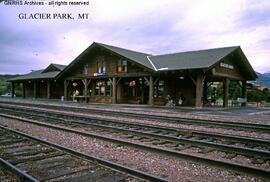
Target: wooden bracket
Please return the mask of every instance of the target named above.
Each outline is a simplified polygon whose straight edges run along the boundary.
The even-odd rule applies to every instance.
[[[148,81],[147,77],[144,77],[144,78],[148,85],[150,84],[149,79]]]
[[[158,78],[154,81],[154,85],[156,85],[156,83],[160,80]]]
[[[119,78],[116,83],[117,86],[118,84],[121,80],[123,78]]]
[[[207,87],[208,88],[213,85],[213,82],[212,82],[208,84]]]
[[[242,82],[240,81],[237,82],[241,89],[242,88],[243,88]]]
[[[113,82],[111,78],[109,78],[110,84],[111,86]]]
[[[192,81],[194,85],[196,85],[196,81],[190,74],[189,76]]]
[[[66,86],[69,86],[70,82],[70,80],[65,80],[66,82]]]

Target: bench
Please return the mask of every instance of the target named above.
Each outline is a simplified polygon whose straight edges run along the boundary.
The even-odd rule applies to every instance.
[[[233,105],[240,106],[246,105],[247,101],[247,99],[246,98],[242,98],[238,97],[236,101],[233,102]]]

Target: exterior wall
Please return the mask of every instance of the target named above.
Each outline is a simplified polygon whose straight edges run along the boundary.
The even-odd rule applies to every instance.
[[[62,95],[63,97],[64,95],[64,88],[63,81],[58,81],[56,82],[51,82],[51,88],[50,86],[51,90],[51,98],[54,99],[60,99]]]
[[[168,94],[169,95],[170,95],[174,101],[175,104],[178,105],[178,102],[180,98],[181,97],[183,101],[182,104],[184,106],[195,106],[196,88],[194,84],[191,79],[187,78],[186,78],[182,80],[180,79],[176,76],[172,76],[170,77],[166,77],[160,78],[160,80],[164,80],[164,95],[163,93],[162,97],[157,98],[154,98],[154,104],[157,105],[165,105],[165,100]]]
[[[154,105],[165,105],[165,100],[168,93],[173,98],[175,103],[178,104],[178,100],[182,97],[183,101],[182,105],[187,106],[195,106],[195,98],[196,88],[193,82],[188,78],[181,80],[176,76],[174,77],[164,77],[159,79],[164,80],[164,94],[158,98],[154,98]],[[140,90],[140,95],[129,96],[125,95],[125,91],[127,91],[127,87],[126,84],[130,81],[135,79],[137,83],[139,78],[129,77],[131,78],[122,78],[119,82],[117,86],[117,103],[141,104],[147,104],[149,96],[149,86],[145,83],[144,78],[140,78],[144,81],[142,87],[136,89]],[[87,97],[89,102],[102,103],[112,103],[111,95],[102,96],[93,94],[95,91],[95,85],[97,81],[106,80],[108,79],[93,79],[88,87],[92,92],[91,96]],[[83,91],[83,84],[78,84],[77,88],[81,94]],[[72,87],[72,83],[69,84],[71,85],[69,88],[71,95],[74,89]],[[76,80],[73,82],[79,83],[82,81]],[[128,90],[131,91],[132,89]],[[112,90],[112,85],[111,88]]]
[[[54,99],[60,99],[64,94],[64,87],[62,81],[54,82],[52,80],[50,89],[51,93],[51,98]],[[47,80],[42,81],[44,82],[38,81],[36,81],[37,85],[37,98],[47,98]],[[29,82],[28,80],[28,82],[24,82],[25,84],[25,97],[28,98],[34,98],[34,81]]]
[[[93,77],[95,72],[96,74],[98,71],[98,61],[103,60],[105,61],[106,69],[106,74],[107,76],[118,75],[123,75],[131,73],[149,73],[149,72],[145,70],[145,69],[133,62],[128,60],[127,71],[128,72],[118,72],[117,69],[118,64],[118,60],[122,59],[124,59],[120,57],[103,51],[84,60],[82,64],[75,66],[74,64],[74,69],[65,77],[72,78],[92,77]],[[84,66],[84,65],[88,64],[88,67],[87,74],[83,74]]]
[[[117,103],[121,103],[140,104],[145,104],[147,103],[147,99],[145,96],[145,91],[149,89],[148,86],[146,86],[144,82],[144,78],[133,78],[132,77],[130,78],[123,78],[119,83],[117,86]],[[133,81],[133,79],[136,83],[136,87],[132,88],[130,88],[126,85],[131,81]],[[139,79],[140,79],[142,80],[140,81]]]
[[[74,80],[81,83],[84,78],[91,79],[91,82],[87,89],[89,91],[95,92],[96,81],[97,82],[111,79],[116,76],[117,80],[121,78],[117,85],[116,90],[117,98],[116,103],[145,103],[145,96],[135,97],[125,96],[125,83],[133,80],[137,80],[139,75],[144,74],[144,75],[149,74],[149,71],[145,68],[127,59],[127,72],[118,72],[118,61],[121,60],[125,60],[125,59],[105,51],[99,51],[89,57],[85,56],[85,59],[79,63],[75,64],[70,72],[65,75],[65,78],[69,80]],[[88,101],[92,102],[103,103],[112,103],[112,84],[111,86],[111,95],[97,95],[93,93],[88,97]],[[105,61],[106,71],[105,75],[99,76],[94,76],[95,73],[98,73],[98,63],[100,60]],[[75,89],[70,85],[68,89],[69,91],[69,97],[73,93],[72,89]],[[81,86],[79,91],[81,96],[83,95],[84,86]],[[85,74],[85,65],[88,65],[87,74]],[[141,79],[145,80],[143,77]],[[148,90],[148,85],[147,88]]]
[[[30,82],[25,82],[25,97],[32,98],[34,97],[34,90],[33,92],[34,89],[33,82],[28,83]]]
[[[100,81],[108,81],[108,79],[101,79],[103,80],[98,79],[96,80],[92,80],[89,86],[88,87],[89,90],[91,90],[91,95],[88,99],[89,102],[102,103],[112,103],[111,94],[111,92],[112,86],[110,86],[110,95],[104,95],[106,96],[100,95],[95,95],[95,87],[97,82]]]
[[[195,105],[196,89],[196,88],[193,82],[189,79],[181,80],[177,78],[175,79],[177,79],[176,84],[177,82],[175,90],[176,91],[175,96],[177,103],[181,96],[182,98],[183,96],[183,105],[189,106],[193,106]]]
[[[138,83],[139,78],[128,77],[129,78],[121,78],[121,79],[118,83],[116,89],[117,99],[117,103],[129,103],[140,104],[147,103],[145,95],[144,96],[145,89],[148,90],[148,86],[144,85],[143,88],[139,87],[134,88],[128,88],[127,84],[131,81],[136,80],[137,85]],[[107,84],[106,88],[110,90],[110,93],[105,95],[100,95],[96,93],[95,92],[96,83],[102,81],[108,82],[109,80],[108,78],[105,78],[101,79],[91,79],[91,81],[87,88],[89,92],[89,96],[85,97],[88,102],[105,103],[112,103],[112,85],[108,86]],[[82,94],[84,89],[84,85],[82,84],[80,79],[76,80],[70,81],[69,88],[69,96],[71,96],[74,91],[78,90],[80,94],[78,95],[81,96]],[[134,96],[126,93],[126,92],[130,93],[136,89],[135,95]],[[73,83],[76,82],[77,86],[76,87],[72,86],[72,82]],[[142,80],[144,80],[144,78],[140,78]],[[140,95],[138,95],[138,92],[140,92]],[[86,99],[81,99],[84,100]]]
[[[37,81],[37,98],[47,98],[47,82],[45,81],[46,82],[42,81],[44,82],[39,81],[38,83]]]

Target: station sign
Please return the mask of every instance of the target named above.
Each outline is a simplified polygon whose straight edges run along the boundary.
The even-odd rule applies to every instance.
[[[222,63],[221,61],[220,66],[220,67],[229,69],[233,70],[234,68],[234,66],[226,63]]]
[[[105,73],[94,73],[95,78],[96,77],[101,76],[105,76],[107,74]]]

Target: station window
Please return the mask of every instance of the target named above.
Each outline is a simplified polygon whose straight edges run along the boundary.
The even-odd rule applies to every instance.
[[[96,81],[95,91],[95,95],[104,96],[110,96],[110,92],[111,88],[110,87],[110,83],[107,81],[108,82],[104,81],[98,81],[97,83]]]
[[[98,73],[106,73],[106,65],[104,60],[100,60],[99,62],[98,60]]]
[[[118,72],[127,72],[127,60],[118,60]]]

